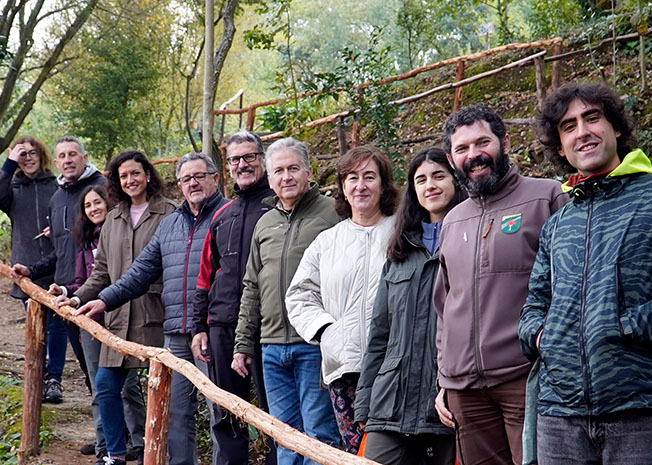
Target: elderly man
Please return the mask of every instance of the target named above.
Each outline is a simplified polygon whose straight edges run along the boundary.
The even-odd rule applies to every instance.
[[[196,358],[212,363],[210,378],[216,385],[246,400],[250,400],[250,377],[240,377],[230,367],[234,346],[235,330],[242,291],[242,279],[244,275],[254,227],[260,217],[271,208],[262,200],[272,195],[265,171],[263,144],[255,133],[243,130],[229,137],[226,142],[227,161],[237,197],[215,213],[203,248],[200,272],[193,307],[193,352]],[[219,464],[243,464],[248,462],[249,435],[247,426],[228,412],[216,407],[214,433],[220,446]],[[262,364],[259,345],[255,350],[254,359],[251,369],[258,391],[258,405],[267,410],[267,404],[262,375]],[[267,463],[275,463],[275,453],[272,442]]]
[[[305,343],[290,324],[285,303],[285,294],[305,250],[320,232],[331,227],[340,220],[334,209],[334,201],[320,194],[317,184],[311,182],[312,174],[306,145],[292,138],[277,140],[267,149],[266,162],[269,182],[276,195],[268,200],[271,210],[263,215],[255,226],[246,270],[238,320],[232,366],[244,378],[254,358],[259,337],[262,344],[263,371],[270,413],[282,421],[309,435],[336,446],[339,442],[339,435],[328,393],[320,385],[321,356],[319,347]],[[300,456],[282,447],[277,447],[277,461],[283,465],[309,463]]]
[[[437,341],[440,391],[436,405],[442,422],[451,427],[455,426],[458,439],[458,453],[465,465],[484,464],[521,464],[522,449],[521,436],[524,418],[525,383],[531,366],[520,350],[517,332],[519,313],[527,295],[527,284],[538,246],[538,238],[543,223],[568,200],[557,181],[519,176],[516,166],[510,166],[507,154],[510,138],[500,117],[488,107],[478,105],[463,108],[445,122],[443,144],[458,177],[469,192],[469,198],[453,209],[444,220],[440,237],[440,269],[435,283],[434,300],[437,317]],[[447,398],[449,411],[443,401]]]
[[[200,263],[202,246],[212,217],[217,210],[227,202],[217,190],[219,176],[212,160],[201,153],[190,152],[179,159],[176,170],[177,180],[185,198],[183,204],[161,222],[153,237],[130,267],[120,279],[99,293],[98,299],[88,303],[76,313],[88,313],[89,316],[114,309],[146,293],[150,286],[161,277],[163,282],[162,300],[165,306],[165,320],[163,324],[165,335],[165,346],[176,356],[196,364],[206,374],[207,368],[204,362],[194,358],[191,350],[192,306]],[[174,373],[172,378],[168,448],[171,465],[198,464],[195,441],[195,415],[197,407],[196,391],[191,383],[180,374]],[[214,459],[218,449],[214,443]]]
[[[602,83],[584,84],[568,83],[550,94],[544,103],[538,121],[542,141],[549,155],[560,158],[577,171],[564,186],[573,199],[545,224],[531,277],[529,294],[521,316],[519,334],[524,352],[532,361],[540,356],[537,431],[538,463],[542,465],[573,464],[619,464],[642,465],[651,463],[650,444],[652,437],[652,291],[652,164],[643,151],[635,148],[634,123],[617,92]]]

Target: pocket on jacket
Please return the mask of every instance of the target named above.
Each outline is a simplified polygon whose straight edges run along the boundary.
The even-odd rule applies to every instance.
[[[390,420],[395,419],[398,413],[398,396],[400,380],[400,358],[389,358],[384,360],[373,383],[370,398],[370,417],[379,420]]]
[[[396,267],[391,267],[384,278],[387,283],[388,289],[388,308],[391,313],[400,312],[404,311],[407,301],[410,286],[410,282],[415,272],[415,268],[403,269],[396,269]]]

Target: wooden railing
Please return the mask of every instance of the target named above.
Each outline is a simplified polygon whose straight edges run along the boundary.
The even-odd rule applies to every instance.
[[[175,357],[169,350],[142,345],[121,339],[88,317],[72,315],[72,307],[55,308],[54,298],[27,278],[11,279],[9,266],[0,263],[0,273],[14,282],[29,296],[25,327],[25,367],[21,440],[18,455],[19,464],[26,464],[30,456],[39,454],[39,434],[43,385],[45,338],[45,313],[42,306],[47,306],[64,318],[90,333],[97,340],[128,357],[135,357],[141,360],[149,360],[149,368],[144,460],[144,465],[163,465],[166,461],[166,450],[168,427],[171,376],[172,370],[186,377],[206,398],[231,412],[243,421],[252,425],[265,434],[271,436],[280,445],[325,465],[375,465],[373,461],[352,455],[323,443],[302,433],[235,395],[216,386],[192,363]]]

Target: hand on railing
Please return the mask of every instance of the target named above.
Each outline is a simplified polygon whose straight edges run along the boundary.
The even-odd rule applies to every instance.
[[[20,264],[16,264],[12,266],[10,274],[12,279],[17,279],[21,277],[27,277],[31,276],[31,274],[27,266]]]
[[[251,365],[252,361],[253,361],[252,357],[246,354],[240,353],[235,353],[231,366],[231,368],[237,372],[240,376],[245,377],[249,374],[247,369],[247,365]]]
[[[62,287],[55,283],[50,284],[50,285],[48,289],[48,294],[54,295],[55,296],[59,296],[64,295],[64,293],[62,289]]]
[[[74,312],[73,313],[76,317],[84,314],[88,317],[96,321],[100,319],[103,315],[107,308],[106,304],[100,299],[96,299],[85,304]]]
[[[206,363],[210,363],[210,355],[208,343],[208,338],[206,332],[201,332],[196,334],[193,338],[191,345],[191,349],[194,357]]]

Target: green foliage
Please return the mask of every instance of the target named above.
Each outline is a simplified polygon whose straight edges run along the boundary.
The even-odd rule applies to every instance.
[[[6,376],[0,376],[0,463],[8,465],[12,465],[17,464],[17,451],[20,444],[22,405],[22,385],[20,381]],[[51,440],[51,432],[48,427],[42,426],[40,432],[40,441],[43,446]]]
[[[573,0],[541,0],[531,3],[526,13],[526,18],[531,30],[532,37],[541,38],[553,37],[563,33],[582,23],[583,17],[582,10],[579,4]]]
[[[339,63],[334,72],[317,74],[314,81],[305,83],[307,89],[327,91],[325,95],[317,96],[321,99],[328,95],[337,100],[341,90],[345,100],[342,104],[352,110],[348,119],[349,123],[357,121],[366,132],[366,139],[377,145],[387,153],[392,161],[396,180],[400,183],[404,180],[405,172],[404,162],[401,155],[395,148],[398,139],[399,122],[397,118],[400,110],[399,106],[391,104],[395,97],[391,91],[391,84],[376,84],[391,73],[391,47],[379,47],[382,30],[377,30],[371,35],[368,48],[360,51],[351,47],[344,48],[339,54]]]
[[[8,216],[0,211],[0,259],[1,259],[7,262],[9,261],[11,253],[11,222]]]

